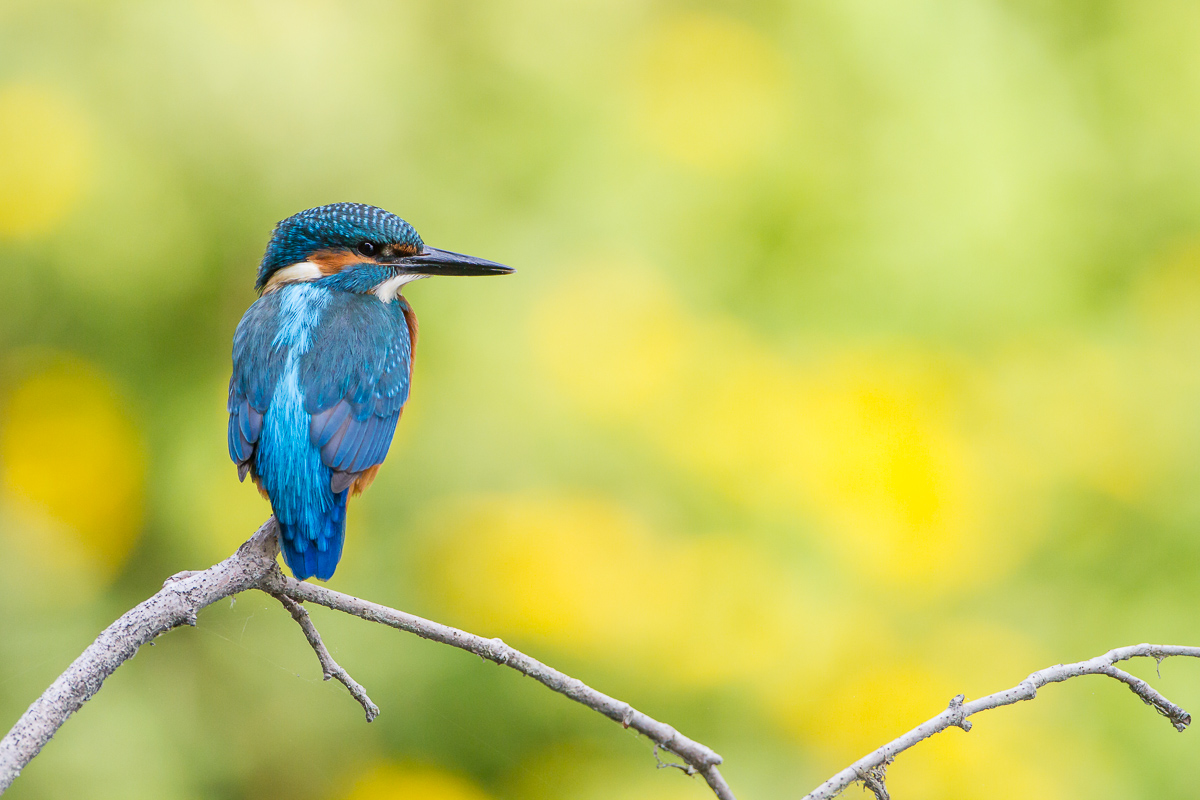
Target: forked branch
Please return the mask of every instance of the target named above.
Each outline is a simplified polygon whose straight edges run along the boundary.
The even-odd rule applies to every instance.
[[[353,679],[332,657],[306,610],[300,603],[283,594],[276,594],[275,596],[298,624],[315,653],[322,668],[324,681],[335,678],[345,686],[350,693],[362,706],[365,712],[367,722],[371,722],[379,716],[379,709],[368,696],[364,688]]]
[[[380,712],[363,689],[331,656],[301,602],[312,602],[464,650],[513,669],[651,739],[659,747],[681,757],[689,774],[700,773],[720,800],[735,799],[717,768],[722,758],[707,747],[680,734],[675,729],[544,664],[495,639],[487,639],[413,615],[284,576],[276,564],[277,544],[275,523],[271,517],[233,556],[206,570],[180,573],[167,580],[160,591],[111,624],[28,709],[0,743],[0,793],[4,792],[67,719],[100,689],[103,681],[143,645],[175,627],[197,624],[197,612],[214,602],[249,589],[258,589],[278,599],[296,620],[317,656],[325,678],[337,678],[363,707],[369,722]]]
[[[689,775],[701,774],[719,800],[735,800],[717,766],[723,761],[714,751],[628,705],[536,660],[496,639],[488,639],[381,605],[285,576],[277,566],[276,528],[272,517],[231,557],[204,571],[179,573],[166,581],[161,590],[110,625],[27,710],[0,743],[0,793],[4,792],[65,721],[99,690],[104,680],[143,645],[175,627],[197,624],[197,613],[211,603],[253,588],[275,597],[295,619],[318,658],[325,679],[338,679],[362,706],[369,722],[380,713],[363,688],[333,659],[302,603],[314,603],[455,647],[517,671],[649,738],[656,748],[676,754],[683,764],[658,764],[677,767]],[[1114,665],[1134,657],[1166,658],[1173,656],[1200,657],[1200,648],[1146,644],[1119,648],[1091,660],[1048,668],[1034,673],[1015,687],[967,703],[960,694],[943,712],[849,766],[807,795],[803,800],[827,800],[859,780],[880,800],[886,799],[885,770],[898,754],[952,725],[971,730],[970,716],[986,710],[1034,698],[1040,686],[1084,675],[1104,675],[1120,681],[1182,732],[1191,721],[1190,715],[1143,681]]]

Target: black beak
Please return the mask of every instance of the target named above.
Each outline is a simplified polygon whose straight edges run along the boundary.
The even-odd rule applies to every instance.
[[[393,265],[403,272],[424,275],[474,276],[506,274],[516,272],[513,268],[484,259],[426,246],[420,253],[400,259]]]

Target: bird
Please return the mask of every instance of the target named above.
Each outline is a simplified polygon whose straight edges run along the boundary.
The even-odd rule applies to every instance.
[[[426,246],[411,224],[382,208],[357,203],[335,203],[302,211],[276,224],[257,272],[255,287],[259,295],[241,319],[234,333],[228,403],[228,450],[243,483],[248,474],[273,508],[284,562],[297,579],[330,580],[340,560],[344,541],[348,498],[368,488],[384,460],[410,391],[418,319],[401,291],[410,281],[437,275],[494,275],[515,272],[503,264]]]

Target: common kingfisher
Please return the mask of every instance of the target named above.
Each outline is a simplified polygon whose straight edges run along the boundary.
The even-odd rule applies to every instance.
[[[242,482],[249,474],[275,511],[284,561],[298,579],[330,579],[341,559],[349,494],[360,494],[372,481],[385,458],[410,389],[418,320],[400,290],[410,281],[436,275],[488,275],[514,272],[499,263],[426,246],[411,224],[379,207],[341,202],[303,211],[277,223],[258,270],[256,288],[260,295],[238,323],[233,342],[233,368],[229,391],[228,448]]]

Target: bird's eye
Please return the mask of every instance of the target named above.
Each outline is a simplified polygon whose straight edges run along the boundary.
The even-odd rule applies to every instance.
[[[375,243],[368,241],[362,241],[357,246],[357,250],[361,255],[369,257],[374,255],[377,249]]]

